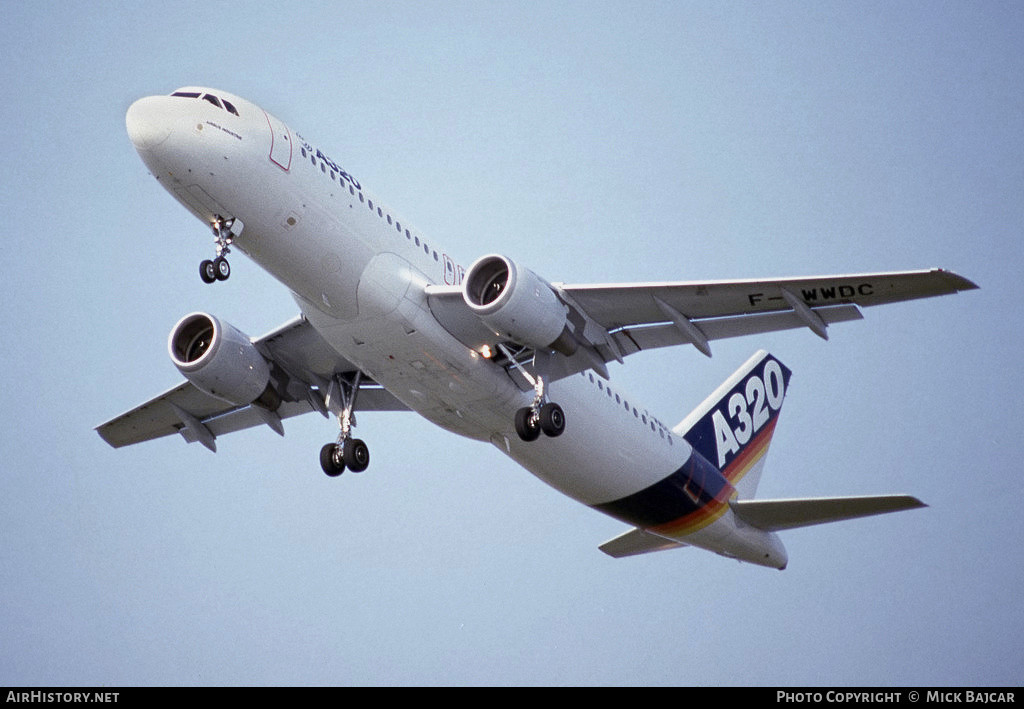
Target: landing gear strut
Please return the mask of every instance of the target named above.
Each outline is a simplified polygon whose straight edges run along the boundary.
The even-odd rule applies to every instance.
[[[511,363],[534,386],[534,398],[531,405],[517,410],[514,421],[516,433],[525,442],[535,441],[543,433],[549,437],[558,437],[565,431],[565,416],[561,407],[556,403],[548,401],[545,386],[545,377],[539,370],[535,377],[526,371],[503,345],[499,345]],[[544,369],[543,363],[546,359],[538,352],[535,356],[535,369],[540,370]]]
[[[320,450],[320,464],[324,473],[331,477],[337,477],[347,469],[356,473],[364,471],[369,465],[369,449],[363,441],[351,437],[351,429],[355,426],[354,407],[362,376],[361,372],[356,372],[350,381],[339,376],[331,381],[328,391],[327,404],[329,409],[341,408],[338,414],[340,431],[336,442],[325,444]]]
[[[216,245],[216,257],[211,260],[203,260],[200,265],[200,277],[206,283],[212,283],[217,280],[226,280],[230,275],[230,266],[225,255],[230,252],[230,246],[235,236],[241,233],[241,221],[233,218],[225,219],[219,215],[212,221],[212,228]]]

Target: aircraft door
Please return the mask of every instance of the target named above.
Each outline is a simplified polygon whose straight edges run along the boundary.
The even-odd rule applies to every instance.
[[[290,168],[292,157],[292,142],[289,130],[285,124],[264,110],[271,133],[270,160],[287,172]]]

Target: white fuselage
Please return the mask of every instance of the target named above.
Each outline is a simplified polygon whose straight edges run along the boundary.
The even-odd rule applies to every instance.
[[[637,494],[680,470],[692,454],[691,446],[622,391],[589,371],[553,382],[548,393],[565,409],[567,421],[564,435],[524,443],[516,434],[513,423],[516,410],[531,403],[533,391],[523,392],[502,367],[458,341],[432,316],[424,289],[430,284],[456,284],[463,274],[456,261],[368,191],[330,156],[252,103],[224,92],[210,91],[237,107],[238,116],[201,98],[154,96],[138,100],[127,113],[129,133],[146,165],[168,191],[207,225],[217,216],[239,219],[245,227],[232,244],[291,290],[303,314],[331,346],[414,411],[447,430],[491,443],[551,486],[585,504],[598,506]],[[749,561],[781,568],[787,559],[776,536],[738,523],[726,504],[702,526],[674,539]]]

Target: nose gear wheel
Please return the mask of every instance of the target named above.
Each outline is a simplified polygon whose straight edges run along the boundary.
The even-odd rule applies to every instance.
[[[233,242],[234,237],[241,233],[241,222],[235,218],[225,219],[218,215],[213,221],[211,225],[213,231],[216,250],[216,258],[203,260],[200,265],[200,276],[203,281],[208,284],[218,280],[223,281],[229,278],[231,270],[225,255],[230,252],[230,246]]]

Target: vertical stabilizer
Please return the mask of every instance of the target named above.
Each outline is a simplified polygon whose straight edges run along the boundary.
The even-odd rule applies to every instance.
[[[756,353],[686,418],[672,430],[682,436],[709,461],[715,464],[738,492],[740,500],[753,497],[760,479],[767,452],[788,387],[792,372],[769,353],[763,350]]]

